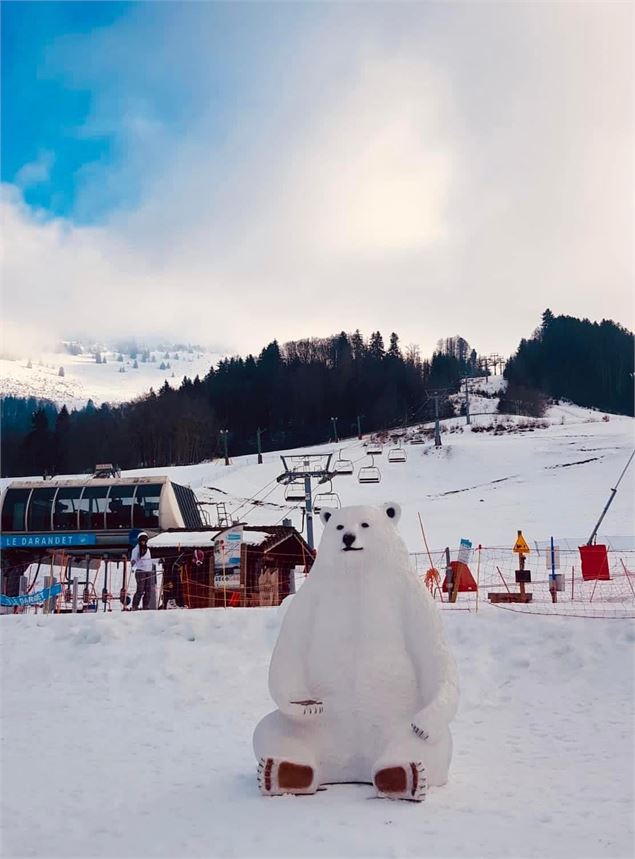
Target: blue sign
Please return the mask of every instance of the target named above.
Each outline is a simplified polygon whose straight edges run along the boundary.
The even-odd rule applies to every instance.
[[[39,604],[49,599],[58,595],[62,592],[62,587],[61,583],[57,583],[52,586],[34,593],[13,597],[11,597],[0,594],[0,605],[5,606],[17,606],[34,605]]]
[[[0,547],[4,549],[13,548],[53,548],[91,546],[96,545],[96,535],[92,533],[24,533],[20,534],[0,534]]]

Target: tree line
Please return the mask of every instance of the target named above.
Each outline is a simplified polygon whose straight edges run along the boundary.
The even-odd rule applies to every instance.
[[[521,413],[530,414],[544,406],[548,398],[552,400],[567,399],[579,405],[633,416],[634,410],[634,337],[632,332],[610,320],[603,320],[599,323],[564,315],[556,316],[548,309],[542,314],[542,323],[530,339],[522,339],[516,352],[507,363],[504,375],[508,382],[507,392],[500,405],[506,412],[520,409]]]
[[[187,378],[175,389],[168,384],[129,403],[113,406],[89,402],[85,408],[70,411],[48,402],[8,397],[2,400],[2,476],[79,473],[91,470],[97,462],[111,462],[125,468],[192,464],[221,454],[221,431],[227,430],[231,455],[255,453],[260,429],[263,451],[318,444],[332,440],[334,417],[340,437],[355,435],[359,416],[363,432],[382,430],[432,416],[432,405],[426,394],[433,389],[457,390],[462,376],[483,373],[481,359],[461,336],[442,340],[430,360],[422,360],[416,346],[402,350],[397,333],[391,333],[387,347],[379,330],[366,339],[358,331],[328,337],[294,340],[281,346],[275,339],[256,356],[224,358],[203,377]]]

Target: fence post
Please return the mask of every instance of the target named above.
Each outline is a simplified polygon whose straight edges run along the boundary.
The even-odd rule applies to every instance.
[[[476,606],[475,611],[478,612],[479,597],[480,581],[480,572],[481,550],[481,544],[479,544],[477,548],[477,579],[476,602]]]

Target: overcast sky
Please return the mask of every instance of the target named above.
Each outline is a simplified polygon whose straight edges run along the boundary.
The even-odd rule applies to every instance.
[[[361,4],[3,3],[3,309],[5,349],[79,333],[188,339],[225,351],[256,352],[267,342],[353,330],[399,332],[402,344],[418,343],[427,355],[439,338],[459,333],[481,352],[512,353],[522,336],[530,336],[544,309],[633,325],[633,6],[627,2]]]

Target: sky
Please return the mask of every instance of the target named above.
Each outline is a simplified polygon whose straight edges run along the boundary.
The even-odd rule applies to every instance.
[[[633,7],[623,2],[408,3],[2,2],[2,287],[3,351],[19,354],[70,336],[189,339],[223,352],[256,353],[267,343],[352,330],[398,332],[402,346],[415,343],[428,355],[439,338],[459,333],[481,352],[509,353],[538,326],[543,309],[594,319],[611,318],[633,328]]]

